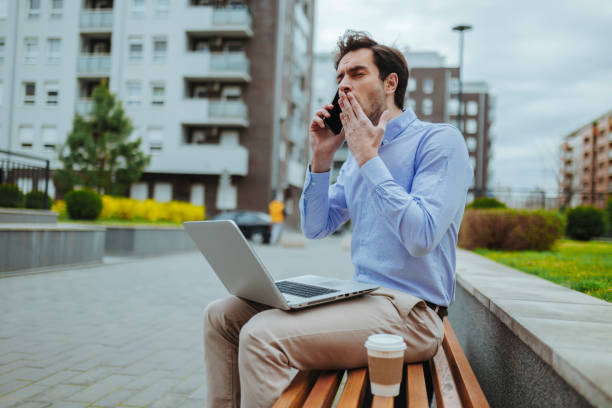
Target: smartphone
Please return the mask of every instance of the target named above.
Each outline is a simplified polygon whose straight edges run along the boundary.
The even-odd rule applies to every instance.
[[[324,123],[335,135],[339,134],[342,130],[342,124],[340,118],[341,109],[339,105],[339,89],[336,93],[334,98],[332,102],[333,108],[331,111],[327,111],[332,115],[328,118],[324,118]]]

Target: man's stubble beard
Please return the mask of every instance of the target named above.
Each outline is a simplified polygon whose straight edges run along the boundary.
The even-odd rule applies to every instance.
[[[367,115],[370,120],[374,126],[377,126],[379,121],[382,114],[387,108],[385,99],[384,88],[381,94],[377,94],[378,98],[372,98],[373,102],[371,106],[372,110],[370,114]]]

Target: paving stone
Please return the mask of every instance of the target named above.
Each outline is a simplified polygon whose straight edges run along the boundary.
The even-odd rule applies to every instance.
[[[12,380],[8,382],[1,385],[0,386],[0,396],[4,395],[31,384],[33,382],[16,380]]]
[[[67,379],[72,378],[82,373],[78,371],[67,370],[63,371],[59,371],[52,375],[41,380],[37,382],[37,384],[51,386],[61,383]]]
[[[58,385],[51,386],[42,392],[32,396],[30,399],[37,401],[49,402],[59,400],[64,400],[76,393],[77,393],[85,388],[84,386],[69,385],[61,384],[56,384]]]
[[[111,375],[112,373],[112,369],[108,367],[97,367],[97,368],[87,371],[78,374],[68,379],[62,381],[62,383],[68,384],[79,385],[90,385]]]
[[[146,406],[157,400],[177,385],[177,381],[172,379],[160,379],[158,381],[129,398],[125,403],[128,405]]]
[[[199,388],[203,386],[205,379],[203,372],[201,373],[193,374],[185,380],[179,382],[177,386],[173,390],[174,393],[178,393],[190,395],[194,393]]]
[[[95,407],[104,407],[113,408],[119,405],[124,406],[122,403],[128,399],[133,395],[139,392],[138,390],[122,389],[118,389],[98,400],[94,404]]]
[[[128,384],[137,378],[132,376],[112,375],[74,394],[66,400],[73,401],[95,401]]]
[[[4,395],[0,398],[0,402],[18,402],[26,399],[47,389],[48,387],[34,384],[32,384],[22,388]]]

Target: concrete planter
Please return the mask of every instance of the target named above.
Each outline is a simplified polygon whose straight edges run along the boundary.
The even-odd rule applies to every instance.
[[[50,224],[0,224],[0,272],[11,271],[70,264],[100,262],[104,254],[104,241],[105,227],[64,224],[60,225]]]
[[[22,209],[0,208],[0,224],[7,223],[40,223],[53,224],[57,223],[58,213],[56,212],[45,210]]]
[[[184,251],[195,250],[196,246],[191,239],[186,233],[182,227],[137,226],[108,226],[106,230],[105,250],[106,254],[119,256],[134,255],[140,256]]]

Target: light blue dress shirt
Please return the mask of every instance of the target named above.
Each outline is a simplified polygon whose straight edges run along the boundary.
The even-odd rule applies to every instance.
[[[465,206],[467,192],[473,176],[465,141],[460,132],[453,125],[421,122],[410,108],[388,123],[378,155],[360,168],[351,154],[342,166],[336,184],[329,185],[330,173],[312,173],[308,169],[300,203],[302,230],[307,238],[322,238],[329,235],[350,218],[353,225],[351,258],[355,267],[354,280],[373,284],[403,291],[435,304],[447,306],[454,300],[456,251],[458,233]]]

